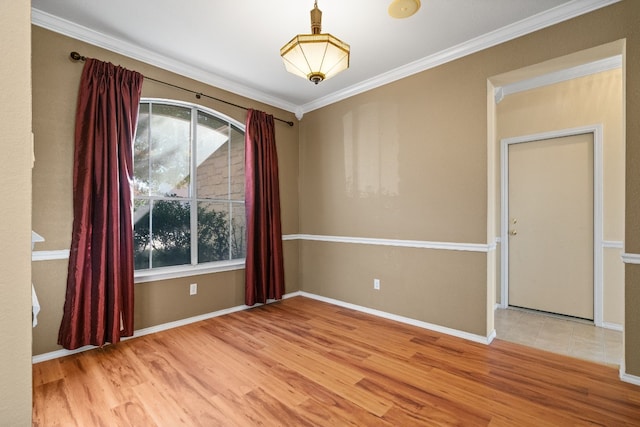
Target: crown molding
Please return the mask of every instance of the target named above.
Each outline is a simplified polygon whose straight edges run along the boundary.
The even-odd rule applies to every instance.
[[[120,40],[41,11],[32,7],[32,24],[152,65],[234,93],[296,114],[299,120],[306,113],[446,63],[573,18],[616,3],[622,0],[573,0],[567,3],[491,32],[437,53],[397,68],[313,101],[302,105],[298,105],[245,86],[196,67],[193,67],[127,42]]]
[[[384,85],[455,60],[556,24],[616,3],[622,0],[574,0],[515,23],[506,26],[473,39],[374,77],[335,93],[326,96],[306,104],[302,105],[302,112],[306,113]]]
[[[595,74],[615,69],[622,68],[622,55],[617,55],[612,57],[606,58],[570,68],[554,72],[495,88],[495,102],[499,103],[505,96],[545,86]]]
[[[206,71],[200,68],[191,66],[122,40],[107,35],[31,7],[32,14],[31,19],[32,24],[119,54],[181,75],[260,102],[294,113],[300,109],[297,105],[240,84]]]

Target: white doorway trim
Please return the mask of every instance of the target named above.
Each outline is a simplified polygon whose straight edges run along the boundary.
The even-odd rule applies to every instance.
[[[594,282],[593,286],[594,292],[594,322],[596,326],[603,327],[603,154],[602,150],[603,142],[603,130],[601,124],[535,134],[502,139],[500,160],[501,164],[501,300],[500,306],[504,308],[508,307],[508,261],[509,257],[508,220],[508,191],[509,185],[508,178],[509,174],[508,153],[509,145],[540,140],[572,136],[582,134],[593,134],[594,163],[593,167],[594,235],[594,257],[593,272]]]

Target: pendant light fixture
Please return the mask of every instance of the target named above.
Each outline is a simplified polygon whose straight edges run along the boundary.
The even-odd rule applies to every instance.
[[[332,35],[321,33],[321,24],[322,12],[318,9],[317,0],[314,0],[314,8],[310,11],[311,19],[311,34],[299,34],[284,46],[280,50],[286,70],[291,73],[307,79],[316,84],[332,77],[349,67],[350,46]]]

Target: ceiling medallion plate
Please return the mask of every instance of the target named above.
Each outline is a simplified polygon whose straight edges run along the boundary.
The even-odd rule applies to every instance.
[[[420,0],[393,0],[391,4],[389,5],[388,10],[389,15],[394,18],[401,19],[409,17],[416,13],[419,9],[421,5]]]

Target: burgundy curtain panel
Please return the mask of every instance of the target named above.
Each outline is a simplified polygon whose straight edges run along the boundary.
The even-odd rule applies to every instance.
[[[279,188],[278,167],[273,116],[262,112],[249,109],[246,121],[245,140],[245,192],[247,235],[246,271],[245,282],[245,304],[251,306],[257,303],[264,303],[269,299],[281,299],[284,292],[284,275],[282,241]]]
[[[64,310],[57,343],[68,349],[75,349],[85,345],[101,346],[108,342],[117,343],[122,337],[133,336],[134,298],[132,208],[131,186],[133,169],[132,146],[136,128],[143,76],[139,73],[93,59],[87,59],[82,73],[76,114],[73,189],[73,203],[74,215]]]

